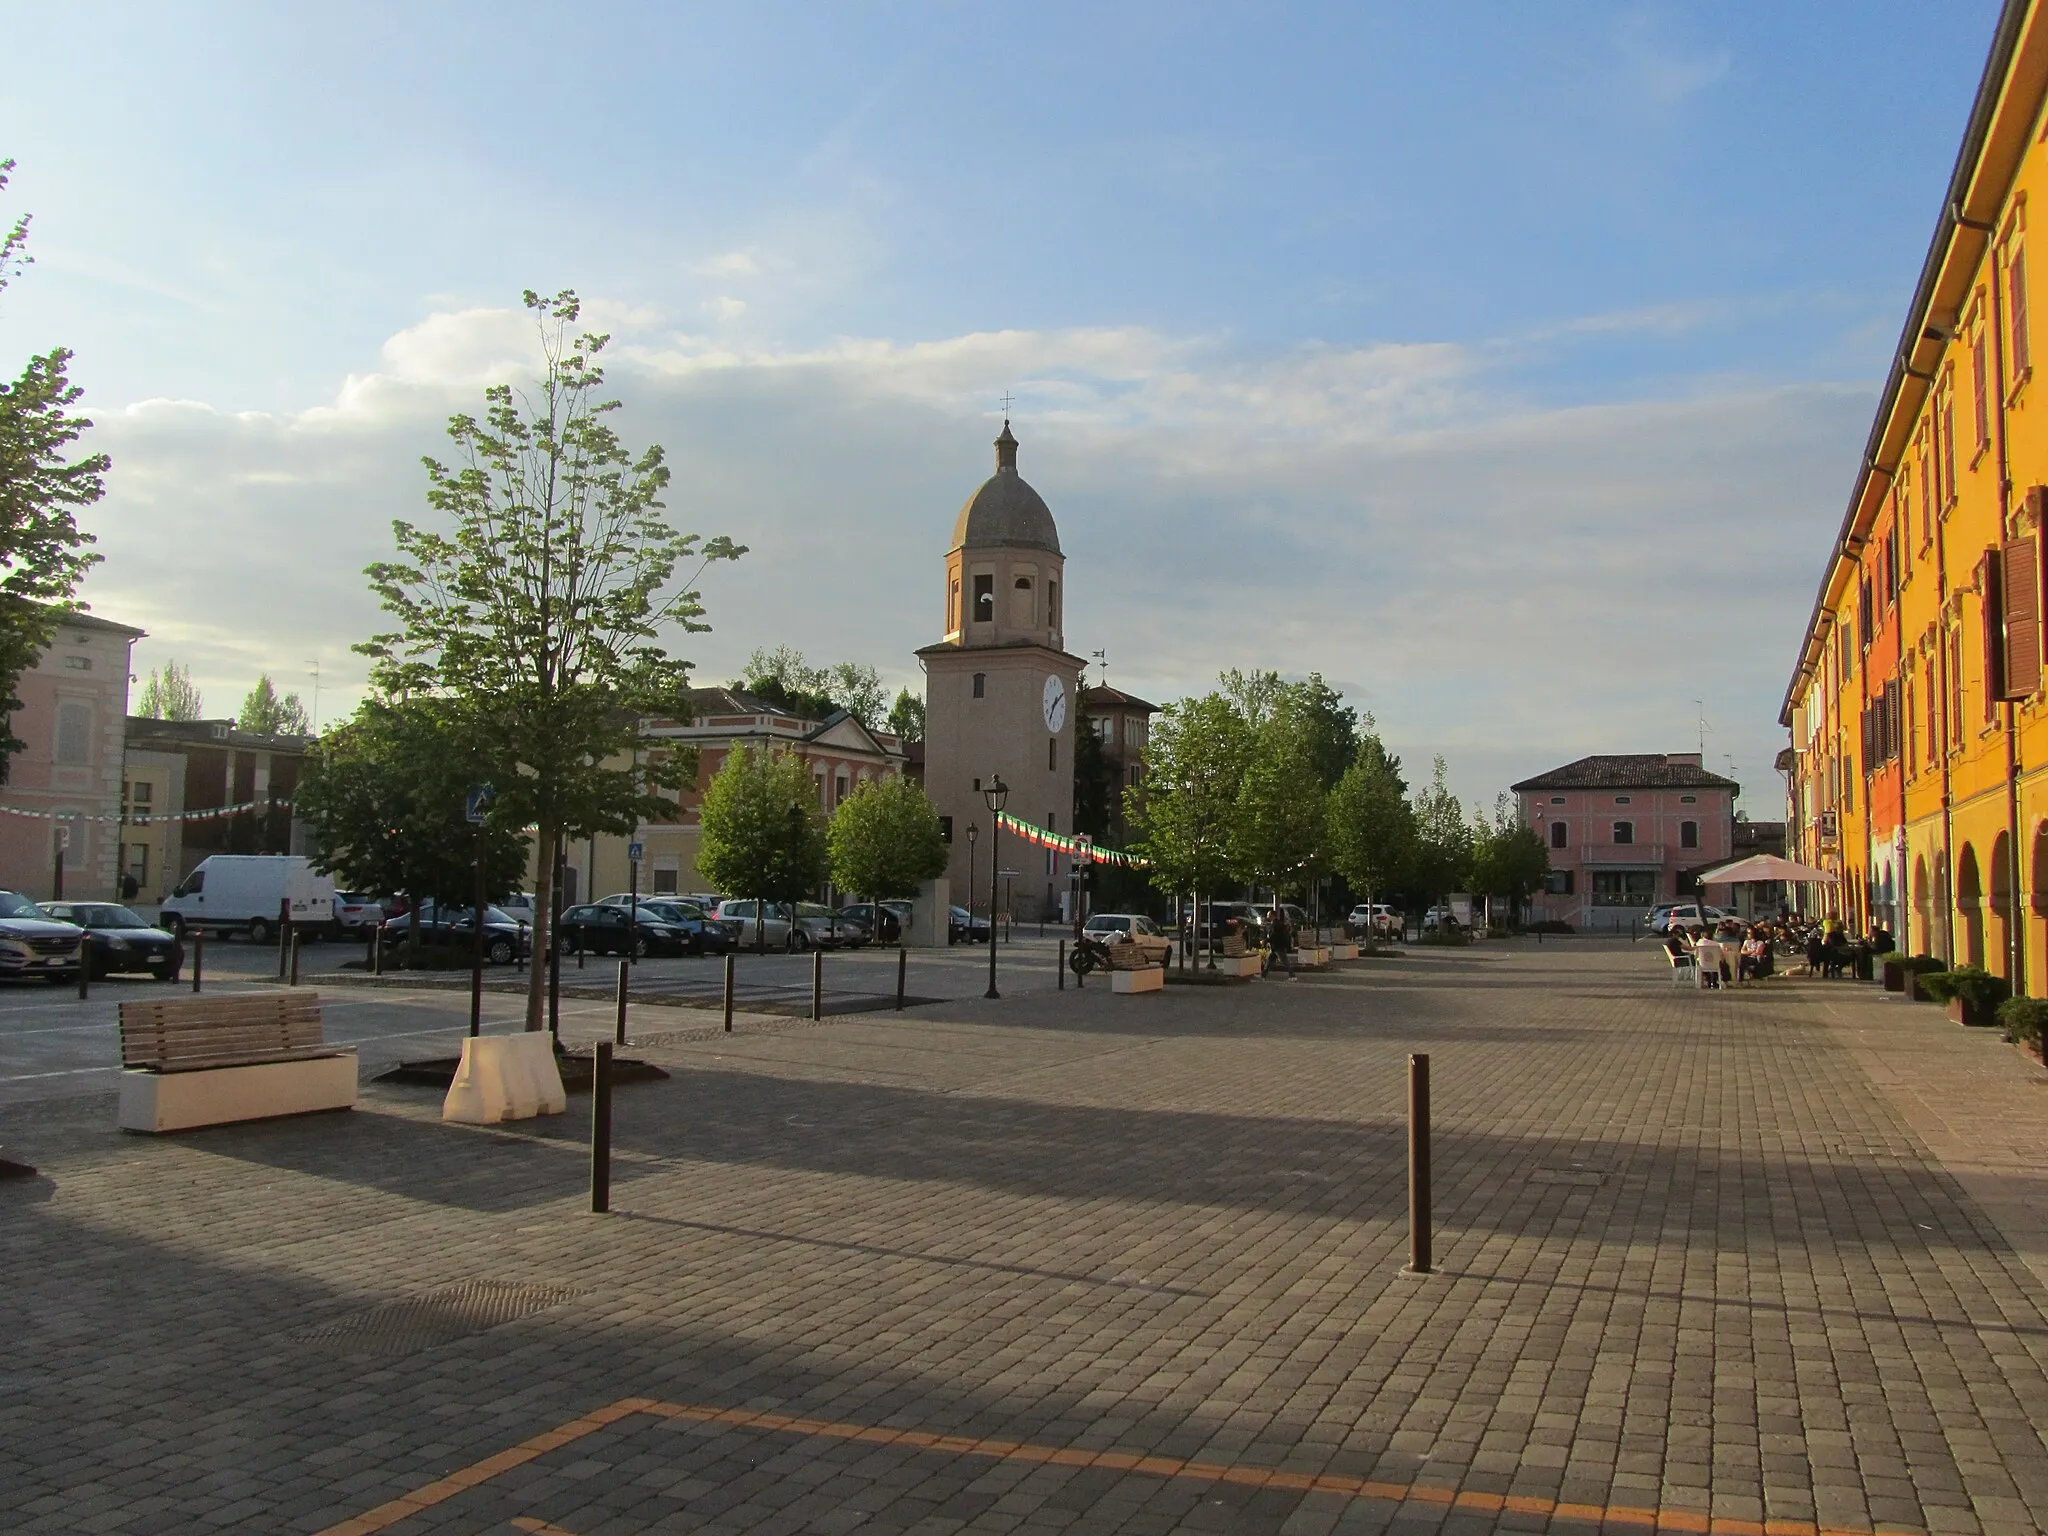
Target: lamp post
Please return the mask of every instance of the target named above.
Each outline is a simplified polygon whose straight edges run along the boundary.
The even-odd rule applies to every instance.
[[[975,849],[978,836],[978,824],[970,821],[966,830],[969,853],[968,884],[968,892],[966,936],[971,944],[972,905],[974,897],[975,879]]]
[[[992,777],[983,793],[985,802],[990,812],[992,831],[990,892],[989,981],[984,998],[995,999],[1000,997],[996,982],[996,955],[995,932],[997,892],[997,871],[1000,865],[1000,817],[1006,803],[1008,788],[997,774]]]

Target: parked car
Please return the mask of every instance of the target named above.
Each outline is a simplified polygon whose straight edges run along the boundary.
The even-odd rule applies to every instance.
[[[900,942],[903,928],[912,921],[912,905],[905,901],[885,901],[881,904],[882,930],[880,943],[892,944]],[[872,935],[875,927],[874,905],[870,903],[856,903],[839,908],[841,918],[859,923]]]
[[[564,945],[594,953],[632,954],[636,959],[655,954],[697,953],[703,950],[702,918],[654,903],[641,903],[636,914],[623,906],[595,903],[568,908],[561,916],[561,937]],[[723,928],[719,928],[719,947],[726,947]]]
[[[970,942],[988,942],[991,936],[991,927],[988,919],[971,913],[967,908],[954,904],[949,907],[949,943]]]
[[[408,940],[417,916],[419,940],[425,944],[468,945],[475,929],[472,907],[445,907],[432,900],[421,901],[416,912],[389,919],[384,926],[384,941],[388,946]],[[484,919],[485,959],[490,964],[509,964],[524,951],[528,936],[523,925],[496,906],[486,906]]]
[[[1385,905],[1360,903],[1354,907],[1346,918],[1345,927],[1347,935],[1353,938],[1375,937],[1380,938],[1399,938],[1404,930],[1402,915]]]
[[[86,935],[78,925],[50,918],[28,897],[14,892],[0,891],[0,976],[40,976],[53,982],[76,981]]]
[[[331,877],[313,872],[308,858],[282,855],[214,855],[204,858],[160,906],[160,920],[166,929],[180,936],[188,927],[223,933],[243,930],[253,943],[269,943],[276,935],[278,922],[287,909],[291,922],[326,926],[333,921],[335,892]]]
[[[1200,905],[1199,915],[1190,915],[1183,925],[1183,937],[1215,943],[1235,932],[1242,934],[1248,947],[1256,947],[1264,942],[1265,923],[1262,911],[1252,903],[1235,901],[1205,902]]]
[[[534,924],[535,907],[532,893],[524,891],[515,891],[497,901],[494,905],[518,922],[524,922],[530,929]]]
[[[664,897],[655,901],[642,903],[643,907],[679,928],[691,931],[696,935],[692,953],[712,952],[725,953],[737,947],[737,928],[718,919],[707,909],[694,902]]]
[[[342,935],[363,938],[366,942],[371,931],[385,922],[391,914],[385,910],[384,903],[366,893],[336,891],[333,900],[333,924]]]
[[[1731,909],[1694,902],[1667,904],[1652,907],[1645,917],[1646,931],[1658,935],[1668,935],[1675,927],[1690,932],[1697,932],[1730,920],[1739,920]]]
[[[121,972],[147,972],[162,982],[175,979],[183,962],[182,941],[166,930],[151,925],[128,907],[109,903],[54,901],[41,904],[41,910],[54,920],[76,925],[84,930],[85,956],[94,978]]]
[[[799,950],[812,947],[824,949],[860,947],[868,943],[871,931],[867,925],[845,918],[836,910],[820,903],[796,903],[796,933],[792,947]]]
[[[720,901],[716,914],[719,921],[729,926],[734,933],[737,947],[744,948],[788,949],[791,941],[790,917],[786,907],[779,903],[764,903],[749,898]]]

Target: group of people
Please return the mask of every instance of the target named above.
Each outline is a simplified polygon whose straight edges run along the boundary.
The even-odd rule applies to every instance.
[[[1893,950],[1892,936],[1879,925],[1861,939],[1852,938],[1840,921],[1831,918],[1812,922],[1789,919],[1752,923],[1724,920],[1709,931],[1690,932],[1675,928],[1663,942],[1675,965],[1689,957],[1697,968],[1698,985],[1709,988],[1732,984],[1745,985],[1775,973],[1777,955],[1804,956],[1807,974],[1835,980],[1851,972],[1867,979],[1873,958]]]

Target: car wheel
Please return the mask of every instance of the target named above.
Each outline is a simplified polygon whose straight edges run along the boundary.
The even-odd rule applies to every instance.
[[[636,960],[644,960],[651,954],[651,946],[647,938],[642,936],[636,938],[631,945],[632,958]]]
[[[155,980],[168,983],[177,981],[178,975],[177,971],[169,968],[160,967],[152,969],[150,973]]]
[[[811,948],[811,941],[807,932],[800,929],[792,931],[789,942],[789,948],[792,953],[805,953]]]
[[[514,957],[513,945],[511,940],[500,937],[489,941],[486,953],[487,960],[492,964],[503,965],[511,963]]]
[[[259,945],[269,944],[275,936],[272,924],[264,919],[258,918],[251,921],[248,931],[250,942]]]
[[[163,916],[160,920],[162,926],[175,938],[182,939],[185,933],[185,922],[181,915],[174,913]]]

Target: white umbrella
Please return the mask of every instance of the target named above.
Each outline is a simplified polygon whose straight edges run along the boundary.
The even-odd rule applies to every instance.
[[[1837,883],[1838,876],[1830,872],[1798,863],[1776,855],[1762,854],[1753,856],[1702,873],[1697,877],[1700,885],[1723,885],[1754,882]]]

